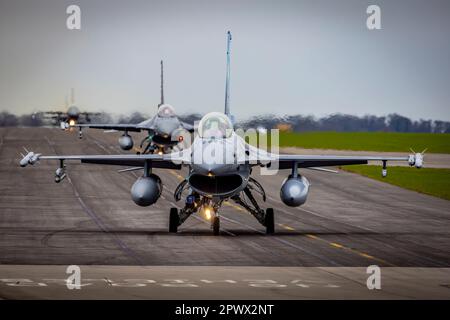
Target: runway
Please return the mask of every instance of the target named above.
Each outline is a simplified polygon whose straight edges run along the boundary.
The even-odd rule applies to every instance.
[[[129,189],[140,173],[117,173],[119,167],[68,163],[68,178],[59,184],[54,183],[53,176],[58,163],[48,161],[22,169],[18,164],[22,147],[44,154],[89,154],[120,153],[117,142],[118,134],[92,130],[84,132],[84,139],[78,139],[77,133],[45,128],[0,128],[0,298],[144,298],[241,298],[290,299],[313,298],[450,298],[450,202],[403,189],[346,172],[335,174],[303,170],[304,175],[312,182],[307,205],[290,209],[279,200],[279,189],[288,172],[274,176],[253,176],[265,187],[268,198],[263,207],[274,207],[276,235],[266,236],[263,227],[250,215],[232,203],[225,204],[221,211],[221,236],[213,236],[209,223],[199,216],[191,216],[179,229],[178,234],[168,234],[168,216],[171,205],[181,207],[183,203],[174,203],[173,192],[184,172],[155,170],[165,184],[162,197],[153,207],[141,208],[132,202]],[[66,265],[79,265],[89,277],[110,278],[118,282],[135,277],[162,283],[168,279],[187,279],[199,283],[206,279],[232,280],[240,284],[235,286],[223,281],[214,282],[214,291],[204,285],[195,288],[196,292],[158,286],[133,287],[117,291],[114,286],[87,286],[75,293],[61,286],[44,294],[45,286],[21,286],[25,283],[45,283],[48,278],[64,279]],[[367,290],[365,267],[378,264],[386,276],[387,289]],[[271,287],[251,287],[246,280],[272,280],[283,285],[298,280],[285,291]],[[323,281],[310,295],[297,284],[315,280]],[[337,293],[325,285],[339,282],[349,285]],[[13,285],[4,279],[18,279],[18,285]]]

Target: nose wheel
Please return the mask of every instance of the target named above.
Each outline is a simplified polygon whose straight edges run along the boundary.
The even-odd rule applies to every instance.
[[[219,235],[220,231],[220,217],[218,216],[214,216],[212,219],[212,224],[213,234],[215,235]]]
[[[265,213],[264,220],[264,224],[266,228],[266,234],[273,234],[274,232],[274,212],[273,208],[267,208]]]
[[[172,207],[170,210],[169,223],[169,232],[172,233],[176,233],[179,225],[180,224],[180,220],[177,208]]]

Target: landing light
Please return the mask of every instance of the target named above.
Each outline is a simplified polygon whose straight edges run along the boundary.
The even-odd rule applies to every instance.
[[[207,220],[210,220],[211,218],[211,212],[209,208],[206,208],[205,211],[205,216]]]
[[[202,209],[201,207],[201,212],[207,220],[210,220],[212,216],[214,209],[208,205],[205,206],[204,205]]]
[[[163,155],[163,153],[164,152],[160,151],[159,150],[158,155]]]
[[[72,126],[73,126],[77,123],[74,122],[76,121],[72,119],[69,121],[69,125]]]

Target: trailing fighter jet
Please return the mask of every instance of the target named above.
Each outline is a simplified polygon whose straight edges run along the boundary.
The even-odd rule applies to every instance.
[[[147,131],[147,136],[141,141],[140,145],[141,151],[137,154],[154,153],[166,153],[174,146],[183,141],[187,134],[194,131],[193,125],[188,124],[178,119],[172,106],[164,103],[164,93],[163,62],[161,59],[161,100],[158,106],[157,114],[152,118],[137,124],[81,124],[73,125],[81,130],[79,136],[82,139],[82,128],[88,127],[98,129],[123,131],[124,133],[119,139],[119,144],[122,150],[129,150],[133,148],[134,143],[132,138],[127,132],[134,132]],[[144,142],[147,145],[143,148]]]
[[[220,209],[224,201],[232,200],[249,212],[265,227],[268,234],[274,233],[274,208],[263,209],[255,199],[253,192],[260,193],[264,202],[266,197],[263,187],[251,174],[254,167],[261,167],[266,170],[289,170],[290,172],[280,188],[281,201],[288,206],[296,207],[306,203],[309,190],[309,182],[300,170],[304,168],[327,171],[324,167],[363,164],[376,160],[383,164],[382,175],[386,176],[386,165],[388,161],[407,161],[411,167],[421,168],[423,164],[423,153],[417,153],[402,157],[368,156],[298,155],[275,154],[250,145],[234,131],[229,102],[230,80],[230,55],[231,33],[227,33],[227,63],[225,99],[225,113],[213,112],[203,116],[198,126],[198,134],[189,148],[163,155],[156,154],[136,155],[67,155],[44,156],[30,152],[19,161],[21,166],[33,165],[40,160],[59,160],[59,166],[55,174],[55,181],[60,182],[66,175],[64,161],[74,161],[89,164],[118,165],[132,167],[121,171],[143,170],[143,174],[131,187],[131,197],[138,206],[148,206],[154,204],[162,193],[162,179],[152,172],[152,168],[177,169],[187,168],[187,174],[174,191],[175,200],[180,201],[186,193],[184,205],[181,209],[173,207],[170,209],[169,232],[177,232],[179,226],[192,214],[199,213],[209,219],[215,236],[220,232]]]
[[[44,118],[49,118],[59,125],[62,130],[66,130],[71,126],[75,126],[83,116],[86,123],[91,121],[90,117],[93,116],[98,115],[101,113],[89,112],[81,112],[79,108],[75,105],[74,90],[73,88],[71,89],[70,106],[67,101],[67,95],[66,98],[66,105],[67,111],[63,112],[64,111],[51,111],[41,112],[33,114],[33,117],[36,117],[38,115]]]

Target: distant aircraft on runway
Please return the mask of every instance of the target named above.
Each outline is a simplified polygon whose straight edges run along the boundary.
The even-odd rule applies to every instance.
[[[274,208],[262,209],[254,197],[254,192],[259,193],[264,202],[266,198],[263,186],[251,176],[253,167],[262,167],[268,170],[286,169],[291,171],[280,188],[280,197],[284,204],[293,207],[300,206],[306,202],[309,190],[309,182],[298,170],[305,168],[316,170],[331,171],[320,167],[365,164],[376,159],[383,164],[382,174],[386,174],[386,161],[407,161],[411,167],[421,168],[423,164],[423,153],[417,153],[402,157],[369,156],[295,155],[274,154],[250,145],[234,131],[229,104],[230,78],[230,55],[231,33],[227,33],[227,69],[224,113],[215,112],[205,115],[201,120],[198,127],[198,135],[191,146],[178,152],[162,155],[155,154],[141,155],[98,155],[46,156],[29,152],[20,161],[21,166],[32,165],[41,160],[59,160],[59,166],[55,174],[55,181],[59,182],[66,176],[64,160],[78,160],[82,163],[130,166],[132,167],[123,171],[143,170],[143,175],[132,185],[131,196],[136,205],[147,206],[154,204],[162,193],[162,182],[159,176],[151,172],[153,168],[176,169],[188,168],[187,174],[174,191],[175,201],[181,200],[183,193],[187,193],[184,206],[180,209],[174,207],[170,208],[169,232],[177,232],[179,226],[191,215],[198,212],[211,221],[211,226],[215,235],[219,234],[220,226],[219,212],[224,201],[231,200],[241,206],[251,214],[265,227],[268,234],[274,233]]]
[[[119,139],[119,144],[122,150],[128,150],[132,149],[134,144],[132,138],[127,132],[134,132],[147,131],[147,136],[141,141],[140,145],[141,151],[137,154],[154,153],[166,153],[177,144],[183,141],[186,135],[194,131],[194,126],[179,120],[172,106],[164,103],[164,77],[163,62],[161,59],[161,100],[158,106],[157,114],[152,118],[136,124],[77,124],[73,126],[80,128],[80,133],[79,137],[82,138],[82,128],[88,127],[98,129],[123,131],[124,133]],[[148,144],[143,148],[144,143]]]
[[[61,129],[66,130],[71,126],[75,126],[83,116],[86,123],[91,121],[90,116],[100,115],[100,113],[90,112],[81,112],[75,104],[74,91],[72,87],[71,91],[70,104],[67,103],[67,95],[66,98],[66,105],[67,111],[48,111],[36,113],[33,114],[32,117],[36,117],[38,114],[45,119],[45,118],[53,120],[55,123],[59,124]]]

